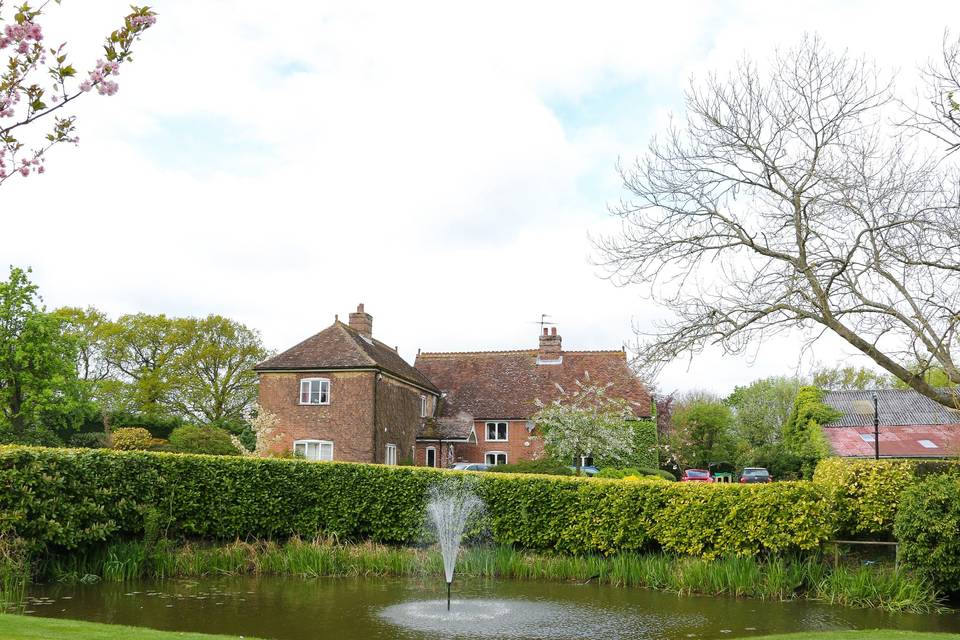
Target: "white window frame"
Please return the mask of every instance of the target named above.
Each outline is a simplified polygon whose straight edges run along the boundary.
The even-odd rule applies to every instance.
[[[425,448],[425,466],[436,468],[437,464],[437,450],[435,446],[430,446]],[[431,452],[433,455],[433,464],[430,463],[430,456]]]
[[[428,412],[427,409],[427,395],[420,395],[420,417],[427,417]]]
[[[485,421],[485,442],[505,442],[509,441],[509,421]],[[490,426],[493,425],[502,425],[501,424],[505,426],[503,438],[498,437],[490,438]],[[495,426],[494,428],[497,435],[499,435],[499,429]]]
[[[386,444],[385,457],[385,464],[394,466],[398,464],[397,459],[397,445],[390,443]]]
[[[581,455],[580,458],[581,463],[580,465],[582,469],[582,467],[593,466],[592,461],[593,456],[591,455]],[[588,459],[590,459],[591,463],[590,465],[586,464]]]
[[[504,451],[489,451],[485,453],[484,463],[488,465],[495,466],[499,464],[508,464],[509,460],[508,453]],[[504,460],[502,463],[498,463],[496,460],[499,455],[502,455]],[[489,462],[487,458],[492,455],[494,458],[494,462]]]
[[[298,445],[303,445],[304,449],[304,459],[311,461],[325,462],[334,460],[334,445],[333,441],[328,440],[306,439],[302,439],[293,441],[293,450],[296,455]],[[317,458],[313,459],[306,457],[311,444],[317,445]],[[329,458],[323,458],[323,448],[329,444]]]
[[[928,439],[921,439],[916,441],[923,447],[927,449],[936,449],[940,447],[932,441]]]
[[[330,405],[330,382],[329,378],[312,377],[310,378],[301,378],[300,383],[298,401],[299,405],[311,406]],[[320,402],[312,402],[308,400],[313,396],[308,385],[307,395],[308,401],[304,403],[304,384],[310,384],[317,381],[320,385],[318,396]],[[324,399],[324,385],[326,388],[326,396]]]

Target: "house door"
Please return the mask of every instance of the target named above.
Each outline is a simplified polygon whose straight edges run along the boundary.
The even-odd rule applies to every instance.
[[[431,467],[436,467],[436,449],[433,447],[428,447],[426,450],[426,466]]]

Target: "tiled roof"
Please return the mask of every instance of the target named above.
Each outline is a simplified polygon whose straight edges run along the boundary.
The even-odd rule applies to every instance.
[[[467,440],[474,432],[474,421],[471,415],[462,412],[454,416],[443,416],[424,420],[417,434],[417,439],[430,440]]]
[[[285,351],[257,365],[256,371],[275,370],[327,370],[359,368],[364,369],[376,368],[426,389],[436,391],[436,387],[419,371],[408,363],[391,347],[375,339],[367,338],[340,321]]]
[[[883,425],[960,425],[960,411],[948,408],[912,390],[883,389],[877,390],[879,423]],[[824,398],[825,403],[843,413],[839,419],[826,425],[828,427],[873,426],[874,414],[872,397],[873,391],[847,390],[829,391]]]
[[[582,380],[588,372],[591,381],[597,384],[613,383],[608,395],[623,398],[632,404],[637,417],[648,417],[651,412],[650,394],[629,368],[623,351],[564,351],[561,364],[537,365],[538,350],[518,351],[434,353],[422,353],[417,356],[416,367],[446,394],[442,403],[442,415],[451,416],[464,412],[476,418],[527,419],[538,411],[534,401],[550,402],[559,395],[557,384],[569,392],[574,389],[576,380]]]
[[[879,451],[881,457],[925,457],[940,458],[960,455],[960,424],[956,425],[880,426]],[[873,427],[837,427],[823,429],[824,433],[835,454],[846,457],[856,457],[871,458],[875,455],[873,436]]]

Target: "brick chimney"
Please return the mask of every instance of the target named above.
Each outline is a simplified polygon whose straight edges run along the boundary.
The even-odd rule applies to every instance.
[[[543,327],[543,333],[539,339],[539,346],[538,361],[543,362],[556,362],[561,360],[562,356],[561,336],[558,335],[556,327],[549,328]]]
[[[357,307],[357,312],[349,314],[349,326],[360,334],[370,338],[372,337],[372,316],[364,311],[364,306],[361,302]]]

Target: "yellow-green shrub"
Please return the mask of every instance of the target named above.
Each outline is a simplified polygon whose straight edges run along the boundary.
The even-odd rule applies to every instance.
[[[942,475],[931,477],[907,489],[901,497],[901,509],[896,518],[895,532],[900,544],[901,559],[935,583],[939,589],[950,592],[960,592],[960,477]]]
[[[72,548],[143,533],[145,512],[156,508],[169,520],[171,534],[212,539],[333,535],[339,539],[407,543],[422,539],[427,488],[443,478],[469,479],[486,504],[486,519],[495,542],[529,548],[574,553],[633,551],[655,548],[696,556],[753,555],[765,550],[812,549],[833,534],[833,513],[827,490],[810,482],[785,482],[761,485],[699,485],[652,481],[624,481],[521,474],[464,474],[425,468],[144,452],[0,447],[0,529],[23,538],[37,550],[49,546]]]
[[[116,429],[111,436],[111,445],[113,449],[126,451],[137,450],[146,450],[154,444],[154,439],[148,430],[140,427],[127,427]]]
[[[836,505],[839,530],[842,535],[891,536],[902,492],[918,481],[917,477],[929,463],[921,461],[886,459],[878,460],[854,460],[835,457],[822,460],[817,466],[813,481],[827,490]],[[941,473],[952,467],[960,468],[949,463],[937,465]]]

